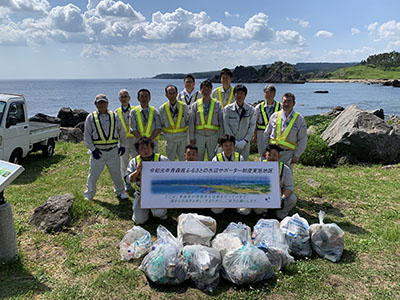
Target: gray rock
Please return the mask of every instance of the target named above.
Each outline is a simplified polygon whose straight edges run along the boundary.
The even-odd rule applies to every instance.
[[[339,106],[336,107],[332,109],[332,110],[322,114],[322,115],[329,116],[333,118],[336,118],[344,109],[343,107]]]
[[[311,178],[310,178],[306,180],[306,183],[310,186],[314,188],[318,188],[320,187],[320,183]]]
[[[334,148],[339,156],[344,156],[349,155],[359,161],[364,162],[381,163],[388,164],[400,162],[400,132],[399,128],[388,125],[380,118],[371,112],[363,111],[355,105],[350,105],[328,126],[321,136],[327,142],[330,147]]]
[[[63,107],[58,113],[57,117],[61,120],[61,126],[64,127],[72,127],[76,126],[79,122],[85,121],[86,117],[88,114],[87,112],[81,109],[77,109],[73,111],[71,108],[67,107]]]
[[[74,126],[74,128],[78,128],[83,132],[84,132],[85,124],[85,122],[83,121]]]
[[[48,232],[56,231],[60,231],[62,228],[70,223],[72,216],[72,207],[74,199],[74,195],[69,194],[62,195],[49,197],[45,203],[35,209],[32,217],[30,223],[39,229]]]
[[[377,109],[373,110],[368,110],[367,112],[375,115],[383,120],[384,120],[385,116],[384,118],[384,113],[383,109]]]
[[[60,130],[60,134],[59,138],[62,140],[69,142],[78,143],[82,141],[83,141],[84,137],[83,133],[80,128],[61,127]]]

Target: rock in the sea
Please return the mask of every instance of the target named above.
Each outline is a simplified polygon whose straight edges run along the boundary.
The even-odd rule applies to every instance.
[[[396,163],[400,161],[400,132],[399,128],[388,125],[385,121],[371,112],[363,111],[355,105],[350,105],[328,126],[321,136],[327,142],[330,147],[334,148],[339,156],[341,156],[349,154],[360,162],[384,163],[385,164]]]
[[[69,142],[78,143],[82,141],[83,141],[84,137],[83,133],[80,128],[61,127],[60,130],[60,134],[59,138],[62,140]]]
[[[34,117],[29,118],[29,121],[39,122],[52,123],[56,124],[60,124],[61,122],[60,118],[47,115],[45,114],[39,113],[33,116]]]
[[[89,113],[81,109],[72,110],[71,108],[67,107],[63,107],[58,113],[57,117],[60,118],[62,127],[72,127],[76,126],[79,122],[85,121],[86,117]]]
[[[74,195],[69,194],[62,195],[49,197],[45,203],[35,209],[32,217],[29,223],[35,226],[39,229],[47,232],[58,231],[70,223],[72,216],[72,207],[74,199]]]
[[[316,90],[318,91],[314,91],[314,93],[323,93],[324,94],[329,93],[329,91],[323,90]]]

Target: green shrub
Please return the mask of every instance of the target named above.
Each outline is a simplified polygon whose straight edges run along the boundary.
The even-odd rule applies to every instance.
[[[321,134],[329,125],[332,121],[333,120],[331,117],[322,115],[312,115],[310,116],[305,116],[304,118],[306,122],[308,128],[312,126],[316,129],[315,135],[316,134]]]
[[[332,164],[335,152],[328,145],[325,140],[324,140],[317,134],[308,135],[307,146],[304,152],[300,158],[300,163],[304,165],[311,166],[318,166],[316,167],[325,166],[331,166]]]

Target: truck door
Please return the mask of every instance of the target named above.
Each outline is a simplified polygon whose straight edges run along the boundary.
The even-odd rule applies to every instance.
[[[18,148],[22,149],[21,157],[25,156],[29,150],[29,124],[27,119],[26,121],[26,116],[24,108],[25,106],[23,101],[17,101],[13,102],[10,102],[8,112],[6,119],[6,127],[5,125],[3,136],[4,154],[8,153],[8,158],[5,157],[5,160],[8,160],[13,151]]]

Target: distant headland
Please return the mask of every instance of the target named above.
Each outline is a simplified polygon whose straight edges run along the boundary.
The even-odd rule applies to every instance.
[[[388,86],[400,87],[400,53],[395,51],[384,53],[369,56],[367,59],[360,62],[338,63],[319,62],[309,63],[301,63],[291,64],[286,62],[278,61],[270,64],[251,66],[237,66],[232,70],[233,74],[232,82],[237,83],[285,83],[326,82],[360,82],[370,84],[382,84]],[[209,78],[213,82],[219,82],[219,71],[208,71],[206,72],[197,72],[191,73],[195,78],[200,79]],[[154,76],[153,79],[183,79],[186,73],[165,73]]]

